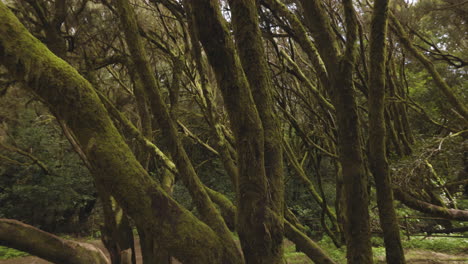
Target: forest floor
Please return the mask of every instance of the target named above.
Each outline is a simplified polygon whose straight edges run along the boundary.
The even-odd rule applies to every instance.
[[[440,252],[418,249],[407,249],[405,253],[408,264],[468,264],[468,254],[448,254]],[[27,256],[25,257],[20,257],[4,260],[0,260],[0,264],[50,264],[52,263],[33,256]],[[286,257],[289,264],[311,264],[314,263],[307,259],[303,253],[295,252],[286,252]],[[140,246],[138,241],[136,241],[137,255],[137,264],[143,263],[139,249]],[[99,240],[88,241],[101,248],[105,252],[103,245]],[[382,264],[386,263],[383,256],[376,259],[376,264]],[[286,244],[286,248],[291,248],[292,243],[288,241]],[[174,259],[171,264],[182,264]]]

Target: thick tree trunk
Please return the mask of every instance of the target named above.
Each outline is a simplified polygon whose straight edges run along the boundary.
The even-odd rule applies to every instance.
[[[195,263],[242,263],[237,250],[232,248],[232,244],[223,240],[209,227],[200,221],[166,194],[158,183],[151,178],[136,159],[112,123],[107,112],[90,84],[72,67],[54,55],[38,40],[31,35],[5,5],[0,2],[0,62],[17,78],[24,81],[29,87],[30,91],[35,93],[46,102],[53,112],[58,113],[76,137],[93,170],[93,175],[98,183],[106,188],[138,226],[145,226],[151,236],[157,236],[163,243],[164,249],[186,264]]]
[[[230,4],[232,16],[232,21],[236,43],[243,69],[246,75],[253,98],[263,126],[264,140],[264,164],[267,181],[267,191],[269,207],[278,217],[268,219],[265,223],[269,231],[271,238],[269,247],[266,252],[259,252],[262,242],[254,238],[257,244],[253,243],[250,235],[252,231],[249,225],[250,214],[240,214],[238,219],[239,223],[239,233],[246,263],[283,264],[283,233],[284,191],[282,139],[282,135],[275,111],[272,97],[273,89],[270,73],[264,51],[263,42],[259,25],[256,0],[230,0]],[[240,196],[239,203],[250,203],[250,201]]]
[[[398,222],[393,202],[393,196],[387,159],[386,147],[385,114],[384,116],[385,106],[386,54],[386,38],[388,14],[388,0],[375,0],[374,5],[371,27],[370,48],[370,69],[369,92],[369,154],[370,168],[375,180],[375,184],[377,192],[377,201],[381,228],[383,229],[387,263],[398,264],[405,264],[405,258],[401,241]]]
[[[15,220],[4,219],[0,219],[0,245],[17,249],[31,254],[54,263],[61,264],[65,263],[72,264],[87,264],[91,263],[100,264],[110,264],[110,262],[101,250],[93,245],[64,239],[58,237],[52,234],[45,232],[34,227]]]
[[[202,220],[206,223],[222,237],[227,243],[231,243],[232,248],[235,249],[235,244],[230,233],[217,209],[216,209],[206,193],[199,178],[195,171],[178,135],[175,123],[172,119],[158,87],[157,82],[150,65],[142,41],[138,32],[138,28],[135,14],[128,0],[116,0],[115,2],[120,16],[128,47],[138,74],[141,80],[149,100],[152,112],[164,136],[165,146],[169,149],[175,164],[180,172],[181,180],[184,182],[194,201]],[[236,250],[232,254],[239,254]]]

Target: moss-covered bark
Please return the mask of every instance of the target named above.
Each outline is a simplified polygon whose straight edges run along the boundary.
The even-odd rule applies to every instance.
[[[17,78],[24,81],[32,92],[38,95],[56,113],[63,119],[74,134],[93,170],[93,175],[98,183],[106,188],[138,226],[144,227],[148,234],[158,237],[165,250],[185,263],[241,263],[236,252],[209,227],[169,197],[156,182],[152,180],[133,155],[114,126],[101,102],[91,86],[75,69],[54,55],[38,40],[31,35],[4,4],[0,2],[0,62]]]
[[[369,101],[369,154],[370,168],[375,180],[380,223],[384,233],[384,239],[386,251],[386,258],[388,263],[402,264],[405,263],[405,259],[400,237],[399,227],[393,202],[393,196],[387,159],[386,146],[386,129],[384,110],[385,112],[385,91],[386,69],[386,41],[388,10],[388,0],[375,0],[371,25],[370,50],[370,70],[369,91],[368,95]]]
[[[325,63],[330,81],[332,97],[332,101],[336,110],[339,158],[342,167],[344,198],[345,231],[346,237],[348,263],[359,264],[367,264],[373,262],[370,238],[370,228],[368,206],[367,176],[364,165],[363,154],[361,150],[361,138],[353,78],[354,66],[356,58],[357,23],[352,0],[342,0],[345,17],[346,35],[345,51],[341,52],[329,19],[319,0],[301,0],[306,23],[317,45],[317,48]]]
[[[281,221],[276,224],[276,220],[271,215],[269,208],[273,204],[281,204],[282,182],[278,180],[283,171],[278,171],[280,164],[276,164],[269,173],[274,174],[271,184],[280,186],[270,194],[269,183],[265,166],[265,147],[267,142],[270,149],[277,149],[270,144],[275,140],[275,124],[271,120],[268,124],[263,124],[261,119],[250,87],[227,27],[221,14],[218,1],[210,0],[185,1],[191,6],[192,13],[190,14],[197,32],[197,37],[201,42],[206,52],[209,61],[216,75],[230,119],[236,141],[236,146],[239,168],[239,183],[237,187],[238,201],[238,230],[241,235],[242,245],[245,251],[246,260],[250,263],[278,263],[276,259],[279,254],[281,239]],[[267,156],[268,162],[279,159],[281,152],[271,151],[271,156]],[[247,8],[246,11],[250,12],[250,17],[255,16],[255,9]],[[268,125],[268,137],[265,142],[265,131],[263,125]],[[264,111],[270,106],[262,105],[262,112],[266,115],[273,115]],[[257,77],[250,77],[263,79],[267,76],[261,76],[262,72],[257,72]],[[258,40],[258,35],[251,35],[246,37]],[[246,26],[252,27],[256,22],[250,21]],[[240,39],[236,41],[245,41],[248,39]]]
[[[181,178],[191,195],[202,220],[206,223],[222,237],[226,243],[231,243],[233,257],[237,254],[236,258],[240,260],[240,256],[235,248],[235,244],[229,231],[220,214],[211,201],[195,171],[180,139],[174,122],[163,99],[147,57],[142,41],[140,37],[135,14],[128,0],[115,0],[116,4],[130,54],[143,85],[146,93],[150,102],[153,118],[156,118],[166,143],[165,146],[169,150],[174,162],[179,170]]]
[[[236,45],[243,69],[246,75],[253,98],[263,126],[264,140],[264,166],[268,183],[267,187],[268,207],[280,217],[269,217],[264,223],[269,230],[270,239],[262,242],[260,238],[251,239],[252,230],[249,213],[245,214],[239,214],[239,226],[238,230],[242,245],[245,259],[247,263],[260,263],[279,264],[283,263],[283,228],[282,217],[284,210],[283,152],[281,144],[282,136],[278,120],[274,110],[274,105],[272,97],[273,89],[271,78],[264,50],[258,18],[256,0],[230,0],[230,4]],[[266,243],[270,244],[266,252],[259,252],[260,244]],[[239,204],[250,203],[249,199],[245,200],[240,195]]]
[[[305,253],[314,263],[321,264],[330,264],[335,263],[321,248],[302,231],[298,229],[299,223],[294,224],[288,220],[284,218],[285,235],[287,238],[296,244],[297,249]],[[229,199],[227,199],[224,195],[213,190],[207,188],[209,194],[213,201],[215,201],[223,212],[223,217],[235,217],[236,213],[236,208]],[[232,222],[232,219],[228,219],[224,219],[228,222]]]
[[[0,219],[0,245],[1,245],[21,250],[57,264],[67,263],[72,264],[87,264],[91,263],[100,264],[110,264],[110,262],[100,249],[90,244],[77,242],[60,238],[52,234],[45,232],[34,227],[15,220],[4,219]]]
[[[125,263],[129,264],[131,263],[136,264],[136,259],[133,234],[128,217],[117,203],[114,198],[105,191],[100,188],[99,193],[101,200],[103,211],[104,221],[104,225],[101,229],[101,240],[108,251],[111,259],[111,264],[121,264]],[[126,262],[127,255],[130,256],[130,262]]]
[[[413,209],[433,216],[445,218],[451,220],[468,221],[468,210],[451,209],[436,205],[423,201],[422,201],[399,189],[393,188],[396,200],[397,199],[407,206]]]

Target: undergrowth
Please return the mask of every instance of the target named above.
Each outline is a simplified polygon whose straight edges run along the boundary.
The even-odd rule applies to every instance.
[[[26,253],[21,251],[6,247],[2,246],[0,246],[0,259],[7,259],[19,257],[27,256],[30,255]]]

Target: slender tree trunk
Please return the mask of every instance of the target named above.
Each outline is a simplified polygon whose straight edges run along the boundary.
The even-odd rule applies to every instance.
[[[112,264],[124,264],[130,256],[130,261],[128,264],[132,263],[135,264],[136,260],[133,233],[127,216],[123,211],[123,210],[117,203],[113,197],[109,195],[106,191],[100,188],[99,193],[103,207],[104,225],[101,229],[101,239],[104,245],[107,249],[110,255]]]
[[[386,40],[388,13],[388,0],[375,0],[371,25],[370,50],[369,105],[369,158],[371,171],[374,177],[377,193],[377,202],[379,210],[379,217],[382,230],[383,229],[387,263],[398,264],[405,264],[405,258],[401,241],[398,222],[393,202],[393,196],[389,171],[386,154],[385,107],[386,53]]]
[[[332,92],[332,100],[336,110],[337,122],[339,160],[342,167],[344,195],[344,214],[346,218],[344,223],[347,249],[348,264],[366,264],[373,263],[373,259],[370,238],[370,227],[368,207],[369,200],[367,186],[367,175],[364,165],[360,128],[353,79],[354,65],[356,58],[357,22],[352,0],[343,0],[346,29],[346,47],[342,55],[329,19],[319,0],[301,0],[304,11],[306,24],[315,40],[319,51],[327,68]]]
[[[275,175],[267,175],[265,167],[265,151],[266,142],[270,143],[277,138],[269,138],[265,141],[265,131],[247,79],[238,56],[232,39],[220,11],[219,4],[217,0],[197,0],[184,2],[191,6],[193,22],[197,36],[204,48],[210,63],[213,68],[225,102],[235,137],[239,168],[239,184],[236,188],[238,196],[238,228],[241,238],[246,260],[249,263],[279,263],[281,249],[282,225],[272,214],[276,208],[269,209],[275,204],[279,204],[277,208],[281,208],[282,198],[282,183],[278,183],[278,176],[283,172],[275,171],[269,171]],[[268,163],[281,157],[281,152],[274,153],[266,158]],[[281,165],[281,161],[271,169],[277,170]],[[270,192],[270,188],[279,188],[274,192]],[[255,11],[247,8],[248,13]],[[270,184],[276,184],[279,186],[267,186]],[[267,127],[269,131],[275,127]],[[262,112],[269,108],[262,108]],[[270,176],[272,181],[268,182]]]
[[[392,23],[392,27],[393,31],[398,37],[405,48],[425,67],[428,72],[432,77],[436,85],[447,98],[448,101],[455,109],[464,119],[465,125],[468,124],[468,110],[465,104],[461,101],[458,98],[453,90],[440,75],[431,61],[419,51],[417,49],[409,39],[407,34],[403,27],[394,15],[390,15]]]

